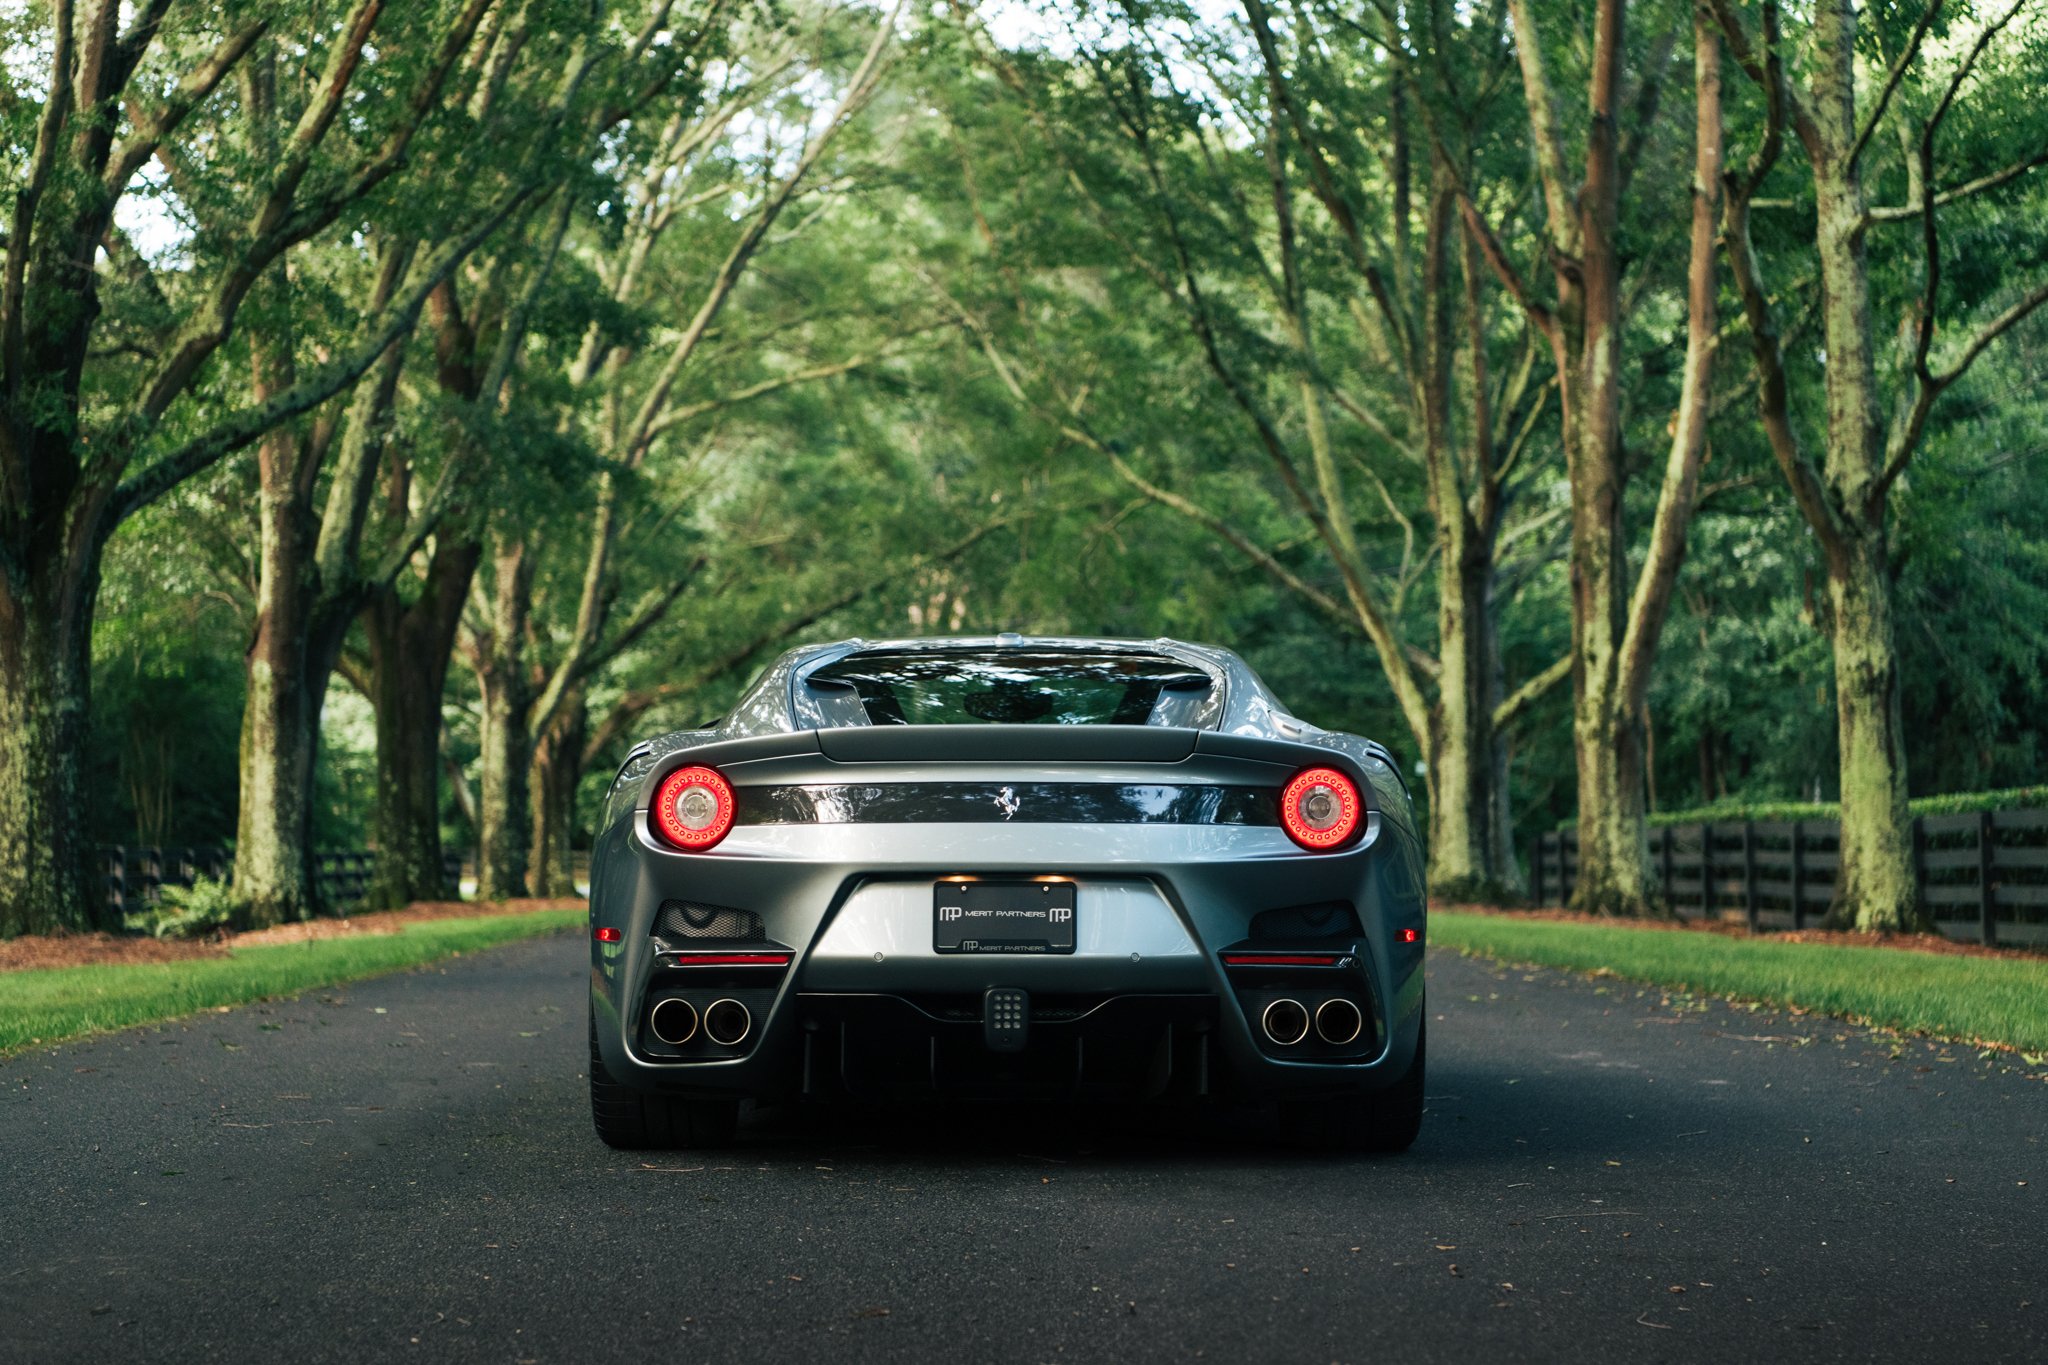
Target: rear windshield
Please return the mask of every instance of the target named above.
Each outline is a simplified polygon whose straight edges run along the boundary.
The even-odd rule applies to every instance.
[[[1008,649],[979,651],[877,651],[852,655],[809,675],[810,686],[853,688],[873,724],[1146,724],[1166,687],[1202,690],[1211,683],[1207,675],[1175,660],[1153,654]]]

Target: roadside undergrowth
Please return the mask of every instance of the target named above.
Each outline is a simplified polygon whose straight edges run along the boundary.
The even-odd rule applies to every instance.
[[[2020,1052],[2031,1066],[2048,1064],[2048,958],[2030,955],[1988,955],[1930,952],[1901,947],[1782,941],[1778,936],[1739,937],[1717,933],[1672,931],[1652,926],[1440,910],[1430,914],[1430,942],[1467,955],[1613,976],[1693,992],[1838,1017],[1859,1025]]]
[[[420,966],[464,953],[580,926],[586,918],[582,908],[530,910],[510,914],[480,906],[477,913],[457,918],[433,918],[395,925],[393,932],[363,933],[229,948],[215,955],[136,963],[56,967],[0,972],[0,1056],[81,1036],[154,1023],[267,998],[286,996]]]

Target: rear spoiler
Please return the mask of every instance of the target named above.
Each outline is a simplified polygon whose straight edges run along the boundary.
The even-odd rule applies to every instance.
[[[946,725],[865,726],[801,731],[700,744],[642,745],[627,760],[638,771],[620,776],[643,777],[650,768],[668,766],[663,760],[671,755],[716,766],[753,760],[817,753],[836,763],[943,762],[1027,762],[1178,763],[1198,755],[1254,761],[1292,769],[1323,761],[1353,766],[1341,753],[1318,744],[1176,727],[1150,726]]]

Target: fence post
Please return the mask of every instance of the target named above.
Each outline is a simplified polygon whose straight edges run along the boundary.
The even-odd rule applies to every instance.
[[[1926,837],[1923,817],[1913,817],[1911,824],[1911,863],[1917,898],[1920,902],[1923,910],[1932,920],[1931,908],[1926,905],[1925,892],[1927,881],[1927,871],[1925,863]],[[1838,870],[1837,878],[1839,887],[1840,875]]]
[[[1711,919],[1713,912],[1713,891],[1712,887],[1714,827],[1709,821],[1700,824],[1700,906],[1702,919]]]
[[[1745,913],[1750,933],[1759,932],[1759,910],[1756,886],[1755,833],[1754,820],[1744,820],[1742,828],[1742,886]]]
[[[1659,828],[1660,858],[1659,865],[1660,893],[1667,906],[1672,906],[1674,915],[1673,890],[1674,875],[1672,827],[1668,825]]]
[[[1995,834],[1995,819],[1993,811],[1980,812],[1978,835],[1978,866],[1980,902],[1981,941],[1986,945],[1996,945],[1996,884],[1994,880]]]
[[[1805,920],[1804,901],[1805,892],[1803,854],[1804,822],[1795,819],[1791,824],[1790,869],[1790,891],[1792,906],[1792,926],[1795,931],[1803,929]]]

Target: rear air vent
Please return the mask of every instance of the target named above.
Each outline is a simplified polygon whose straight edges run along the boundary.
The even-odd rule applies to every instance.
[[[1337,937],[1357,937],[1362,931],[1354,906],[1348,901],[1328,901],[1266,910],[1256,915],[1251,923],[1249,937],[1253,940],[1297,941]]]
[[[759,943],[766,941],[760,916],[752,911],[681,900],[667,900],[662,903],[655,924],[655,935],[675,943],[689,943],[697,947],[708,941],[726,944]]]

